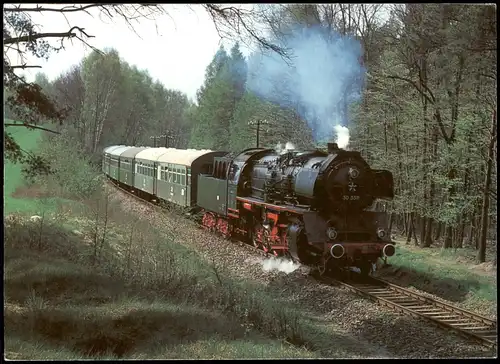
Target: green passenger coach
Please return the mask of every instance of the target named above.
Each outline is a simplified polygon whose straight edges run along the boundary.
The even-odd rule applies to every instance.
[[[135,157],[138,153],[149,148],[145,147],[132,147],[122,152],[119,158],[120,163],[119,166],[120,169],[119,174],[119,182],[126,185],[130,186],[134,186]]]
[[[111,174],[110,173],[110,166],[111,154],[110,156],[111,151],[112,151],[120,147],[123,147],[123,145],[120,145],[116,146],[111,146],[104,149],[103,154],[103,159],[102,166],[103,172],[107,175]]]
[[[134,192],[143,197],[172,203],[182,207],[194,207],[201,190],[211,190],[212,186],[205,186],[203,183],[199,184],[198,176],[202,174],[211,174],[214,157],[219,157],[227,152],[214,152],[210,150],[201,150],[189,149],[185,150],[170,148],[130,147],[121,145],[109,147],[104,150],[103,171],[109,178],[122,185],[127,186]]]
[[[119,164],[120,160],[119,159],[121,154],[125,151],[134,147],[126,146],[121,146],[117,148],[110,151],[110,165],[109,174],[112,179],[119,181]]]
[[[185,150],[175,149],[171,149],[157,159],[159,175],[157,177],[158,181],[157,196],[161,199],[186,207],[192,207],[196,205],[198,188],[203,189],[207,186],[198,185],[198,175],[201,173],[209,173],[212,166],[213,158],[224,154],[226,152],[214,152],[210,150],[199,150],[189,149]]]
[[[184,150],[169,148],[165,153],[158,157],[157,162],[158,167],[157,186],[155,193],[160,199],[176,204],[183,207],[188,207],[192,205],[192,194],[191,190],[192,186],[192,172],[191,168],[194,161],[203,156],[212,152],[211,150],[198,150],[190,149]]]
[[[151,195],[155,195],[157,170],[156,167],[156,159],[167,151],[167,148],[148,148],[141,151],[135,155],[135,164],[134,187]]]

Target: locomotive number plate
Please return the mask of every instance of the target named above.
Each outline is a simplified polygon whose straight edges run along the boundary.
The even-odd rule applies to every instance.
[[[343,200],[346,201],[352,201],[359,200],[360,198],[360,196],[356,195],[343,195]]]

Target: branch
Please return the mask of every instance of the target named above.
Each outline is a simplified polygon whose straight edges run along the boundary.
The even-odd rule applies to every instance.
[[[239,35],[241,35],[239,25],[241,24],[244,30],[255,40],[265,48],[274,51],[283,57],[286,57],[286,51],[281,47],[275,44],[269,42],[264,38],[258,35],[254,29],[243,19],[244,13],[242,10],[231,6],[229,7],[220,7],[220,5],[212,4],[202,4],[210,14],[217,31],[221,37],[220,30],[217,23],[217,19],[221,19],[230,28],[235,31]],[[235,23],[230,20],[235,20]],[[237,19],[230,19],[235,18]]]
[[[63,38],[67,37],[71,38],[73,37],[77,37],[77,34],[72,32],[75,30],[78,30],[84,35],[89,38],[93,38],[95,36],[91,36],[86,33],[83,28],[78,27],[74,25],[68,32],[62,33],[42,33],[32,34],[25,36],[10,38],[4,39],[4,45],[16,43],[27,42],[31,42],[38,39],[43,38]]]
[[[11,66],[7,66],[11,69],[18,69],[35,68],[42,68],[42,66],[36,65],[30,65],[22,64],[24,65]]]
[[[59,9],[53,8],[45,8],[41,6],[37,6],[34,8],[24,8],[20,6],[15,7],[11,8],[7,7],[4,7],[4,12],[40,12],[44,11],[55,12],[62,12],[60,13],[70,12],[83,11],[90,8],[101,6],[112,5],[117,5],[115,4],[88,4],[88,5],[76,7],[77,6],[67,6]]]
[[[25,123],[20,124],[12,123],[8,123],[3,125],[5,126],[3,127],[20,126],[21,126],[29,128],[38,129],[42,130],[56,134],[60,134],[60,132],[55,131],[41,127],[35,125],[29,124],[23,124]]]
[[[425,93],[423,88],[419,86],[416,82],[410,79],[398,76],[390,75],[384,77],[391,79],[395,79],[399,80],[404,81],[410,84],[425,98],[429,103],[434,104],[434,100],[432,99]]]

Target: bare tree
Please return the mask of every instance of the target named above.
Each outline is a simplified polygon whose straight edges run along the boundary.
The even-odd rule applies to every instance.
[[[43,120],[52,120],[61,123],[67,118],[67,110],[56,108],[53,101],[44,94],[40,86],[26,81],[14,72],[19,69],[40,68],[39,64],[27,64],[27,55],[48,59],[51,52],[62,50],[68,40],[78,40],[100,53],[89,41],[96,35],[76,24],[68,24],[68,30],[59,32],[46,32],[33,22],[32,13],[58,13],[65,17],[71,13],[85,13],[91,16],[90,10],[97,10],[99,15],[112,21],[118,18],[124,20],[132,30],[139,21],[144,19],[154,21],[161,15],[169,15],[166,6],[157,4],[103,4],[96,3],[81,5],[55,5],[45,4],[41,5],[25,4],[4,6],[3,18],[4,22],[3,42],[4,46],[4,87],[10,94],[5,103],[23,122],[4,126],[21,126],[42,129],[39,125]],[[202,4],[212,18],[215,26],[221,37],[232,37],[250,39],[273,51],[284,53],[282,49],[267,41],[256,25],[257,14],[254,10],[241,7],[212,4]],[[27,162],[31,164],[30,170],[48,172],[47,163],[40,159],[24,152],[7,131],[4,144],[6,157],[14,162]],[[6,54],[14,52],[20,60],[19,64],[14,64]],[[102,123],[97,123],[96,134],[102,129]],[[56,40],[57,46],[51,45],[50,40]]]

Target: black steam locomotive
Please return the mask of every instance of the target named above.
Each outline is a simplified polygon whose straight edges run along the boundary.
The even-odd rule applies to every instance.
[[[368,274],[378,258],[392,256],[396,250],[387,233],[386,214],[367,210],[378,199],[393,199],[393,180],[391,172],[384,170],[372,170],[358,152],[340,149],[335,143],[328,143],[328,153],[319,150],[309,151],[288,150],[280,153],[272,149],[248,149],[236,156],[215,157],[213,174],[209,175],[203,174],[199,176],[199,185],[213,185],[214,179],[219,179],[223,186],[212,189],[199,190],[198,195],[213,194],[215,190],[228,188],[227,199],[215,205],[198,198],[198,205],[205,210],[204,225],[225,234],[232,233],[243,234],[255,245],[278,256],[284,254],[305,264],[318,266],[321,272],[348,267],[357,267],[364,274]],[[222,173],[216,173],[221,164],[223,168]],[[226,214],[222,205],[227,206]]]
[[[201,214],[203,226],[228,238],[237,235],[265,251],[278,256],[284,255],[306,264],[318,267],[320,273],[354,266],[364,274],[369,274],[378,259],[392,256],[396,252],[387,232],[386,214],[369,210],[375,199],[393,199],[393,179],[390,171],[371,169],[359,152],[340,149],[335,143],[329,143],[327,152],[318,150],[306,151],[292,150],[278,151],[273,149],[251,148],[234,155],[229,153],[206,150],[182,150],[170,148],[139,148],[120,146],[107,147],[104,151],[103,172],[118,184],[149,200],[163,201],[198,210]]]

